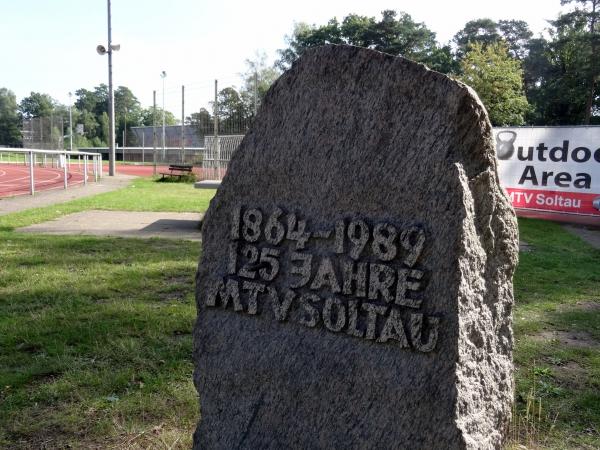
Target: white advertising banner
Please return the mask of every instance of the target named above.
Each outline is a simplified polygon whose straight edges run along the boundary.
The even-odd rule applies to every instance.
[[[522,127],[494,128],[493,132],[496,143],[496,151],[499,163],[499,171],[500,181],[510,197],[515,208],[529,209],[583,215],[600,216],[600,126],[574,126],[572,127]]]

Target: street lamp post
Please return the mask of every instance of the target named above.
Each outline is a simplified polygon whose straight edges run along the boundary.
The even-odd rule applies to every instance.
[[[163,70],[160,75],[162,79],[162,155],[164,161],[166,157],[165,132],[165,79],[167,75],[165,70]]]
[[[109,175],[114,176],[116,171],[115,158],[115,131],[114,108],[114,96],[112,76],[112,55],[113,51],[117,51],[121,48],[119,44],[112,44],[111,10],[111,0],[107,0],[108,30],[108,45],[106,49],[103,45],[98,45],[96,49],[97,53],[101,55],[108,54],[108,59],[109,103],[108,107],[109,123]]]
[[[72,118],[72,93],[70,92],[68,93],[69,97],[69,132],[70,144],[69,148],[72,153],[73,150],[73,139]]]

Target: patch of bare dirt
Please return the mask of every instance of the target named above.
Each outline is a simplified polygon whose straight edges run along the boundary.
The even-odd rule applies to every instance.
[[[577,308],[586,311],[600,311],[600,299],[591,299],[593,300],[582,301],[578,301],[576,304]]]
[[[556,379],[563,385],[578,389],[584,386],[587,381],[587,373],[585,369],[578,364],[572,361],[570,361],[563,364],[553,366],[553,372]]]
[[[159,300],[162,301],[185,301],[185,299],[188,293],[188,291],[173,290],[174,291],[164,292],[158,293]]]
[[[565,225],[564,228],[571,233],[577,236],[594,248],[596,249],[600,249],[600,229],[593,227],[580,226],[572,225]]]
[[[600,342],[593,338],[589,333],[580,331],[544,331],[532,336],[534,340],[541,341],[549,343],[553,342],[557,342],[563,345],[576,348],[600,348]]]
[[[194,280],[192,275],[181,276],[179,275],[177,276],[167,276],[165,280],[168,284],[177,284],[190,285],[192,284]]]

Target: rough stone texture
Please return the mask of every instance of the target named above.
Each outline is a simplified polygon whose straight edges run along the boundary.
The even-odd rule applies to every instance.
[[[197,277],[198,319],[195,330],[195,383],[200,395],[201,419],[194,437],[194,449],[270,448],[421,449],[501,448],[508,424],[513,391],[511,311],[513,302],[512,277],[519,253],[515,215],[498,182],[493,140],[486,112],[472,89],[411,61],[369,50],[343,46],[327,46],[308,51],[269,91],[255,123],[231,161],[228,172],[204,219],[202,256]],[[312,237],[303,243],[299,221],[304,219]]]

